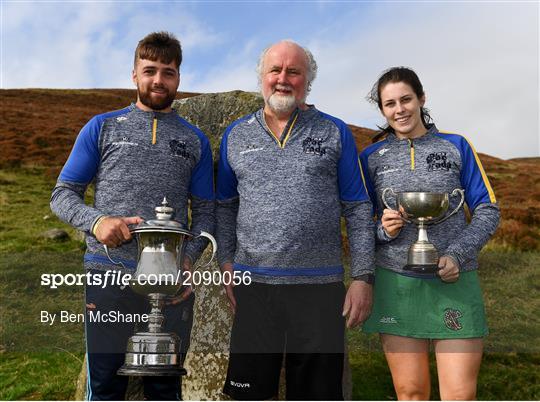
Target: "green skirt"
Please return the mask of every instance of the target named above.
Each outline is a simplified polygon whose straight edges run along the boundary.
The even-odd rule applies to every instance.
[[[406,276],[387,269],[377,268],[375,275],[373,309],[369,319],[363,324],[362,331],[372,333],[382,333],[408,337],[434,339],[477,338],[487,335],[488,331],[483,301],[477,271],[461,272],[458,281],[453,283],[445,283],[438,278],[430,278],[426,279]]]

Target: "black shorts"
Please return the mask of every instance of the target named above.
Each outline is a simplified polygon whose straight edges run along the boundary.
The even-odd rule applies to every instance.
[[[249,285],[241,285],[234,288],[237,305],[231,336],[230,355],[228,371],[224,389],[225,394],[237,400],[261,400],[273,398],[278,394],[280,371],[285,351],[286,389],[286,397],[290,400],[343,400],[342,389],[344,339],[344,320],[342,313],[345,291],[343,283],[287,285],[274,285],[253,283]]]

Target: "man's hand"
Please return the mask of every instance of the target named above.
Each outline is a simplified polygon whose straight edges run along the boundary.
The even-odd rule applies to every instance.
[[[353,280],[350,285],[346,295],[343,310],[343,316],[348,316],[347,323],[346,322],[347,328],[351,328],[357,326],[368,318],[371,312],[372,304],[372,285],[360,280]]]
[[[168,299],[165,303],[167,305],[175,305],[180,303],[188,299],[193,292],[193,288],[190,282],[189,284],[185,286],[181,293],[177,296]],[[183,272],[188,271],[192,274],[192,265],[191,260],[187,257],[185,257],[183,263]],[[181,275],[182,281],[184,281],[185,275]],[[189,275],[190,281],[193,275]]]
[[[441,269],[437,272],[440,277],[442,281],[451,283],[457,281],[459,277],[459,267],[456,261],[452,257],[448,256],[442,256],[439,260],[438,267]]]
[[[383,214],[381,218],[381,222],[384,229],[387,234],[391,237],[396,237],[399,233],[405,222],[402,220],[400,212],[392,209],[384,209]]]
[[[222,273],[229,272],[230,272],[231,283],[227,284],[224,284],[224,286],[229,303],[233,313],[234,314],[236,310],[236,301],[233,290],[234,285],[232,281],[233,275],[233,264],[231,263],[226,263],[222,265],[221,269]]]
[[[117,247],[128,241],[132,238],[131,234],[127,225],[143,223],[143,219],[137,216],[131,217],[116,217],[110,216],[102,219],[98,224],[94,231],[96,239],[109,247]]]

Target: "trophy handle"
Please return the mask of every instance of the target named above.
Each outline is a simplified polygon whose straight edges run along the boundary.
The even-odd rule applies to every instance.
[[[114,261],[111,257],[109,253],[107,245],[103,244],[104,249],[107,256],[110,261],[115,265],[120,266],[126,270],[127,270],[126,266],[120,261]]]
[[[459,203],[459,204],[452,212],[441,219],[435,222],[432,223],[434,224],[438,224],[443,222],[458,212],[458,211],[462,206],[464,202],[465,198],[464,190],[460,189],[454,189],[450,196],[456,196],[458,193],[461,197],[461,199]]]
[[[391,192],[395,199],[396,195],[396,193],[392,190],[394,189],[387,187],[389,188],[384,188],[381,195],[381,198],[384,205],[387,209],[394,209],[388,203],[386,199],[386,194],[389,192]]]
[[[387,209],[390,209],[395,210],[388,203],[386,199],[386,193],[391,192],[395,199],[397,195],[393,190],[393,189],[388,187],[384,189],[381,195],[381,198],[384,205]],[[404,222],[409,223],[409,224],[414,222],[404,217],[400,211],[400,217]],[[396,207],[397,209],[397,204]]]
[[[217,249],[217,243],[214,237],[210,234],[204,231],[201,231],[199,235],[194,238],[197,238],[202,237],[206,238],[211,242],[212,246],[212,255],[209,261],[205,264],[201,266],[205,268],[210,266],[215,256]]]

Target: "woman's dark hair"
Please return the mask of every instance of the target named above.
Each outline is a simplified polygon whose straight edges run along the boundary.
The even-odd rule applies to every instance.
[[[367,100],[378,105],[379,108],[382,112],[382,103],[380,98],[381,90],[389,83],[394,83],[403,82],[411,87],[419,99],[424,96],[424,92],[423,87],[416,73],[412,69],[405,67],[393,67],[383,72],[383,73],[378,79],[367,96]],[[372,142],[375,143],[390,133],[394,133],[394,129],[388,124],[384,127],[378,127],[382,130],[378,134],[373,137]],[[421,107],[420,113],[423,124],[427,129],[432,121],[428,109]]]

